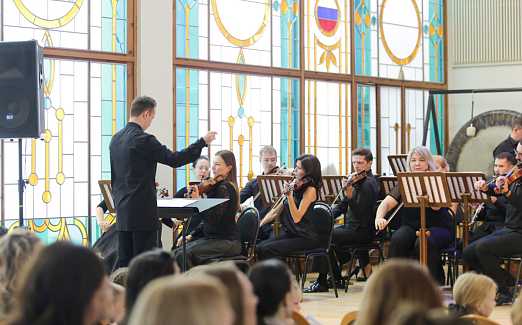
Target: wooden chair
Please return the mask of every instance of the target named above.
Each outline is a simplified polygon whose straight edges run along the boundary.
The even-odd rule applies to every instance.
[[[490,319],[479,315],[473,314],[469,315],[468,315],[461,317],[464,319],[470,320],[476,325],[500,325],[500,324]]]
[[[357,317],[358,311],[352,311],[345,314],[340,323],[340,325],[354,325]]]
[[[306,318],[301,314],[299,312],[295,312],[295,310],[292,314],[292,318],[295,324],[296,325],[310,325],[310,324]]]

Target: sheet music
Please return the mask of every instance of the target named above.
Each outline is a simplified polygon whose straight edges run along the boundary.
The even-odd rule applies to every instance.
[[[157,207],[160,208],[178,208],[185,207],[197,201],[196,199],[195,199],[173,198],[175,199],[158,199],[157,202]]]

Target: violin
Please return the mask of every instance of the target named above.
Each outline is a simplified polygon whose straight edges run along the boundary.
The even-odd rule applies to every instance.
[[[193,186],[198,188],[199,195],[200,194],[207,193],[216,185],[222,181],[225,180],[225,176],[221,175],[218,175],[218,176],[204,180],[198,183],[199,184],[194,184]],[[189,187],[187,192],[187,196],[190,197],[193,190],[192,187]]]
[[[348,177],[347,182],[341,188],[331,205],[332,208],[337,201],[340,197],[342,193],[347,187],[352,186],[360,182],[365,179],[368,175],[368,171],[367,170],[363,170],[363,171],[350,174]]]
[[[508,187],[515,183],[521,179],[522,179],[522,163],[519,163],[513,167],[506,175],[500,175],[504,177],[504,182],[508,184],[507,185]],[[480,189],[485,192],[489,189],[493,190],[495,193],[500,194],[502,193],[501,189],[496,186],[496,182],[499,176],[495,177],[483,186],[484,190]]]
[[[295,178],[290,181],[287,191],[282,194],[287,194],[292,191],[300,191],[305,187],[313,183],[312,177],[306,176],[300,179]]]

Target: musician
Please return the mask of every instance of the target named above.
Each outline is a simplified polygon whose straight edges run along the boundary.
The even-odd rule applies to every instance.
[[[116,229],[118,233],[118,258],[117,267],[126,267],[133,257],[144,251],[151,249],[157,245],[157,233],[160,226],[157,216],[157,210],[155,178],[157,163],[168,165],[174,168],[193,161],[199,157],[203,148],[215,139],[216,133],[211,131],[187,148],[179,152],[173,152],[163,145],[152,135],[145,132],[154,119],[156,110],[156,102],[152,97],[143,96],[137,98],[132,102],[130,112],[130,119],[127,125],[113,136],[110,145],[110,153],[112,192],[117,216]]]
[[[243,203],[247,200],[252,197],[254,198],[254,205],[259,212],[260,219],[262,219],[270,209],[270,205],[265,205],[260,195],[259,185],[256,177],[246,184],[240,193],[240,203]],[[277,152],[275,148],[269,145],[262,147],[259,153],[261,166],[263,170],[262,175],[268,175],[278,173],[279,169],[277,166]],[[267,224],[260,227],[258,235],[258,240],[264,240],[269,238],[272,228],[270,224]]]
[[[505,224],[504,228],[496,230],[491,234],[477,240],[466,247],[463,252],[463,257],[464,263],[472,269],[485,274],[492,278],[498,285],[497,305],[511,303],[513,295],[512,288],[515,284],[514,279],[508,271],[500,266],[502,257],[506,257],[515,255],[522,254],[522,177],[518,177],[520,174],[520,167],[516,166],[513,170],[511,176],[498,176],[495,181],[495,185],[492,189],[483,179],[475,183],[475,188],[492,195],[503,197],[507,200]]]
[[[212,171],[214,176],[213,180],[215,184],[210,186],[206,196],[209,198],[217,198],[228,199],[228,201],[202,213],[201,214],[201,222],[197,228],[185,238],[188,242],[186,247],[187,255],[187,265],[190,267],[208,262],[209,260],[221,257],[234,256],[239,255],[241,251],[239,239],[239,232],[236,224],[235,217],[239,207],[239,198],[237,186],[237,177],[236,162],[234,154],[230,151],[226,150],[222,150],[217,152],[213,159]],[[201,193],[197,185],[193,185],[191,189],[191,198],[201,198]],[[176,259],[180,266],[182,265],[182,247],[180,247],[173,252]]]
[[[496,230],[504,227],[507,205],[507,199],[502,196],[491,196],[490,201],[480,206],[474,221],[484,221],[481,225],[477,227],[471,232],[469,240],[470,243],[492,233]],[[502,152],[496,156],[494,167],[494,177],[505,176],[513,168],[516,163],[514,156],[508,152]]]
[[[322,184],[321,175],[321,166],[319,160],[314,155],[306,154],[296,158],[295,169],[295,174],[296,178],[293,182],[295,186],[294,190],[290,190],[291,186],[286,184],[284,190],[286,200],[283,200],[282,210],[280,217],[282,228],[281,235],[277,238],[273,235],[268,239],[260,243],[256,249],[258,259],[262,260],[274,257],[281,257],[293,252],[320,247],[322,243],[319,235],[312,222],[313,214],[312,207],[318,198],[319,190]],[[278,216],[270,210],[261,221],[261,225],[269,224]]]
[[[517,162],[522,162],[522,141],[520,141],[517,145],[517,146],[514,152]]]
[[[504,152],[512,152],[516,149],[518,141],[522,141],[522,116],[512,118],[512,130],[509,137],[503,141],[493,150],[493,155],[495,159],[499,153]]]
[[[445,248],[449,245],[451,236],[451,219],[447,208],[440,208],[430,207],[426,209],[426,225],[430,233],[428,240],[428,266],[433,276],[440,284],[444,283],[444,273],[442,266],[440,254],[440,250]],[[419,252],[419,240],[416,236],[416,232],[420,227],[420,208],[408,208],[402,207],[396,217],[400,218],[400,228],[392,234],[389,253],[391,258],[398,257],[403,257],[418,256]],[[414,148],[408,153],[407,164],[408,171],[415,172],[421,172],[434,171],[437,169],[432,156],[428,148],[421,146]],[[382,230],[387,226],[388,222],[385,218],[386,214],[396,207],[402,200],[400,191],[398,185],[388,194],[378,207],[375,222],[376,229]]]
[[[340,284],[341,276],[341,271],[340,266],[350,260],[350,255],[339,249],[346,245],[361,244],[366,244],[371,242],[374,238],[375,231],[374,224],[374,213],[379,190],[377,182],[371,170],[373,159],[371,151],[365,148],[360,148],[352,151],[352,164],[355,172],[352,177],[357,177],[357,175],[367,175],[362,180],[352,185],[347,178],[343,180],[344,198],[334,206],[332,211],[335,219],[344,213],[344,225],[338,226],[334,229],[333,235],[334,251],[330,250],[331,254],[332,268],[334,275],[335,281]],[[318,267],[321,271],[318,278],[305,292],[324,292],[328,291],[328,285],[327,276],[328,266],[322,258],[321,263]],[[369,258],[368,251],[361,251],[358,256],[360,267],[365,270],[365,274],[369,275],[371,271],[371,267],[369,263]],[[340,263],[337,263],[336,258],[337,257]]]
[[[210,162],[207,156],[202,155],[198,158],[192,164],[192,168],[197,180],[202,181],[210,178]],[[189,233],[197,227],[201,221],[200,215],[196,215],[191,218],[187,229],[187,233]],[[175,193],[174,198],[184,198],[189,196],[186,186],[181,188]],[[174,228],[176,221],[169,218],[162,218],[161,220],[167,227]]]

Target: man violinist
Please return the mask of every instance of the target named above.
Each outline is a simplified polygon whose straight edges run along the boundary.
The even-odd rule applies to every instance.
[[[246,184],[244,188],[240,192],[240,203],[243,203],[252,197],[253,199],[254,205],[259,212],[260,221],[265,216],[270,209],[270,205],[265,205],[260,195],[259,185],[256,177]],[[277,166],[277,152],[275,148],[269,145],[262,147],[259,154],[261,166],[263,170],[262,175],[269,175],[277,173],[280,169]],[[259,230],[258,239],[263,240],[268,239],[272,230],[271,224],[262,225]]]
[[[343,199],[333,207],[333,215],[335,219],[344,213],[344,225],[338,226],[334,229],[333,238],[335,255],[331,252],[330,258],[332,265],[333,274],[338,287],[341,287],[341,273],[340,264],[346,263],[350,258],[349,254],[341,250],[342,246],[357,244],[368,244],[373,240],[375,232],[374,223],[375,209],[379,191],[376,179],[372,173],[371,169],[373,158],[371,151],[365,148],[360,148],[352,151],[352,164],[355,172],[352,177],[356,177],[364,173],[366,177],[361,178],[359,182],[352,182],[348,179],[343,180],[344,195]],[[317,267],[321,270],[317,281],[311,284],[309,288],[305,289],[306,293],[328,291],[327,271],[329,266],[325,263],[322,263]],[[358,253],[359,266],[366,271],[366,275],[369,275],[371,268],[369,264],[369,258],[368,251]],[[321,261],[326,262],[323,258]]]
[[[494,186],[490,186],[483,180],[476,182],[474,187],[490,195],[505,197],[507,202],[506,211],[505,227],[497,230],[491,234],[473,242],[464,249],[463,254],[464,263],[472,269],[483,273],[494,279],[498,286],[497,305],[511,303],[513,296],[512,287],[516,284],[510,272],[500,266],[502,257],[507,257],[515,255],[522,254],[522,173],[519,168],[515,167],[505,176],[498,176],[495,181]],[[498,155],[497,159],[502,159],[501,154]]]

